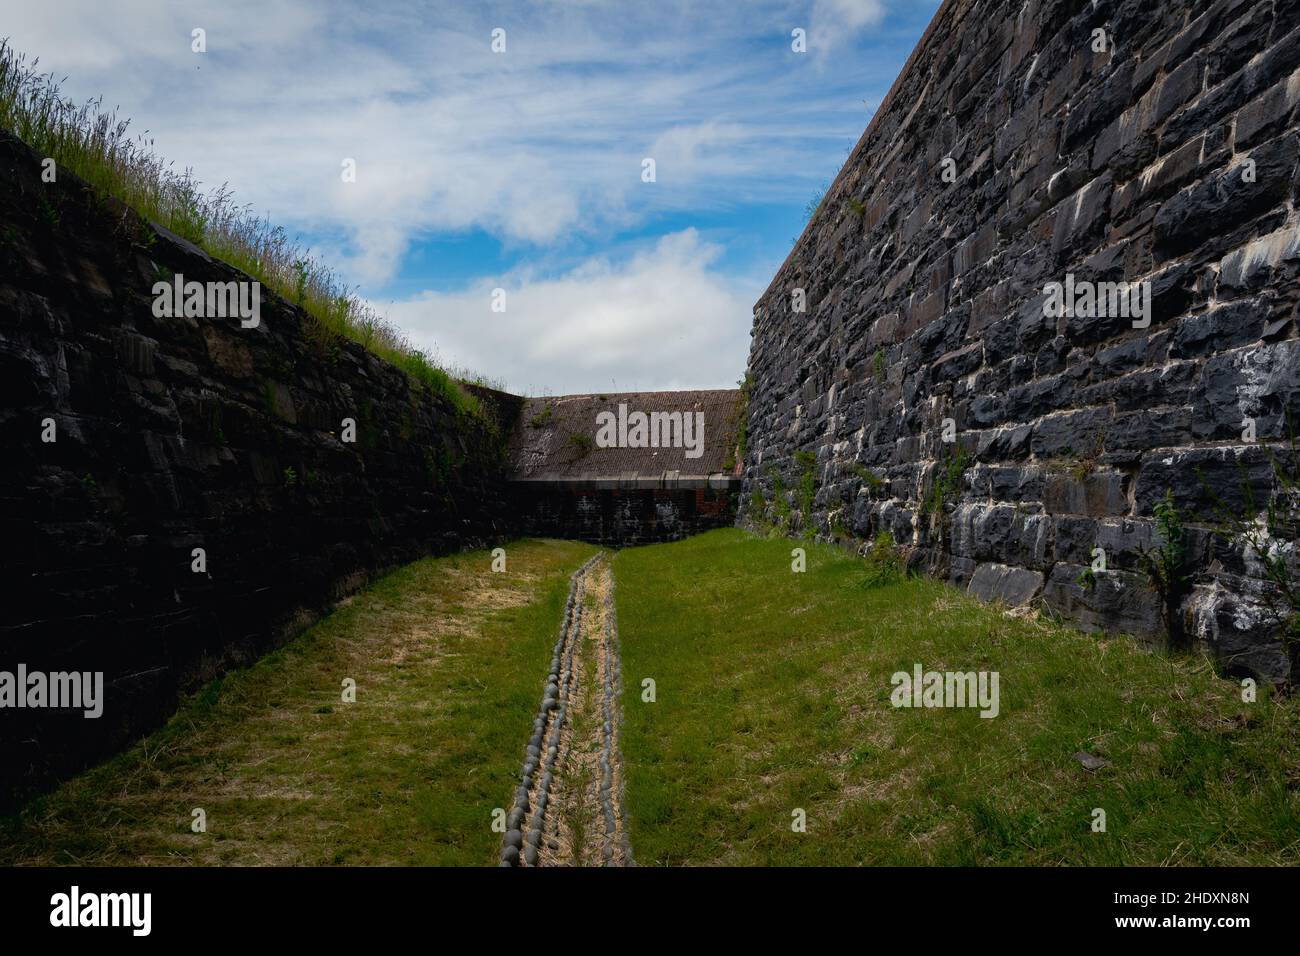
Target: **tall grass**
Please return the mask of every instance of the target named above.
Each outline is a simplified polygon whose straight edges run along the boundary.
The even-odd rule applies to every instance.
[[[180,172],[154,152],[152,138],[128,135],[129,120],[119,118],[116,108],[105,111],[101,97],[80,105],[63,97],[56,76],[37,72],[38,58],[30,61],[0,38],[0,124],[44,156],[131,207],[145,219],[161,225],[243,271],[304,310],[327,333],[355,341],[445,397],[463,412],[480,413],[479,405],[431,355],[413,346],[403,332],[383,319],[336,275],[278,227],[235,202],[226,184],[205,193],[189,168]]]

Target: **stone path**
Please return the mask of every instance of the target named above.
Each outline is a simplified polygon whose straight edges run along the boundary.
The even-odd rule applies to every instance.
[[[613,580],[607,553],[600,552],[574,573],[561,628],[545,683],[541,706],[526,750],[521,779],[508,818],[501,859],[502,866],[605,865],[633,865],[622,810],[623,777],[619,745],[621,677]]]

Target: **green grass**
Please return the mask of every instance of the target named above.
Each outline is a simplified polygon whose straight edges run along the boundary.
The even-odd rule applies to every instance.
[[[862,562],[832,548],[758,538],[730,528],[672,544],[624,550],[614,559],[625,684],[623,749],[632,847],[641,864],[1225,864],[1295,864],[1300,861],[1300,711],[1295,700],[1267,697],[1243,704],[1238,682],[1218,678],[1204,659],[1157,657],[1125,637],[1090,635],[1041,620],[1012,617],[932,580],[915,579],[864,589]],[[996,670],[1000,673],[1001,713],[983,720],[975,710],[893,708],[890,676],[919,662],[928,670]],[[1078,750],[1104,757],[1111,766],[1089,773],[1072,757]],[[808,572],[790,573],[790,549],[808,547]],[[641,702],[641,680],[656,679],[657,702]],[[807,811],[807,833],[791,832],[792,810]],[[1091,832],[1093,808],[1107,811],[1107,832]]]
[[[156,222],[244,272],[304,310],[316,323],[320,336],[338,336],[355,341],[445,397],[463,413],[481,414],[479,403],[431,355],[413,346],[399,329],[387,322],[327,267],[319,262],[280,228],[235,202],[226,184],[205,193],[188,168],[180,173],[153,151],[153,140],[128,135],[129,120],[119,119],[116,110],[104,111],[101,99],[79,105],[63,97],[53,74],[37,73],[38,59],[30,62],[0,38],[0,127],[13,133],[41,155],[55,160],[58,170],[69,169],[99,191],[114,196],[150,222]],[[453,374],[478,384],[499,387],[499,383],[460,369]],[[57,213],[46,206],[47,214],[57,226]]]
[[[166,726],[118,757],[68,783],[0,826],[0,864],[377,864],[490,865],[496,861],[502,835],[491,830],[493,808],[508,808],[567,594],[569,574],[596,549],[576,542],[520,541],[507,546],[507,572],[490,573],[491,556],[484,551],[416,562],[383,578],[295,640],[250,667],[212,683],[187,702]],[[206,810],[208,832],[191,833],[191,810]],[[343,679],[356,680],[356,703],[341,702]]]

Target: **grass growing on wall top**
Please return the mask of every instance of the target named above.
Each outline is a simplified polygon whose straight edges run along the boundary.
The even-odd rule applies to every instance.
[[[205,194],[188,169],[180,173],[153,152],[151,139],[128,136],[129,120],[119,119],[116,110],[104,111],[101,99],[79,105],[63,97],[54,75],[36,72],[37,60],[30,61],[0,38],[0,124],[37,151],[105,193],[115,196],[149,221],[156,222],[244,272],[304,310],[327,332],[355,341],[451,401],[461,412],[480,413],[478,399],[459,387],[452,376],[365,303],[332,270],[315,260],[280,227],[236,204],[225,184]]]

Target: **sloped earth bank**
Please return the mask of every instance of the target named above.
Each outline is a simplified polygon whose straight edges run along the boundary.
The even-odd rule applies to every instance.
[[[632,861],[622,814],[623,776],[619,745],[621,674],[612,575],[605,552],[588,560],[573,576],[559,637],[554,649],[532,735],[526,747],[521,780],[508,818],[501,856],[502,866],[630,865]]]

